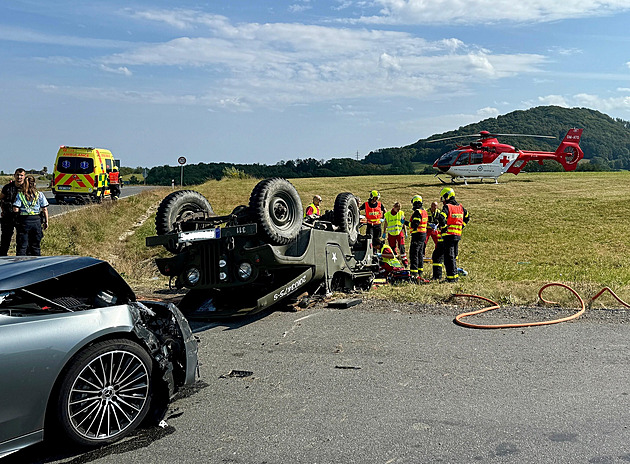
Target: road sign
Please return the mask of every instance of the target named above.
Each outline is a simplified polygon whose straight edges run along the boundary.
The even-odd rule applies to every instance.
[[[186,158],[183,156],[182,156],[178,158],[178,162],[180,165],[184,165],[186,162]]]

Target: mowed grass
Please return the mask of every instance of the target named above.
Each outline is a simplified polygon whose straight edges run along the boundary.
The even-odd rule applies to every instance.
[[[443,303],[454,293],[473,293],[507,304],[532,304],[536,302],[539,287],[550,282],[562,282],[570,285],[586,299],[593,296],[605,285],[626,301],[630,301],[630,270],[628,229],[630,214],[630,173],[525,173],[515,176],[508,174],[500,178],[499,183],[473,181],[467,185],[453,185],[457,197],[472,216],[460,246],[459,264],[470,274],[453,285],[443,284],[384,286],[369,292],[369,296],[424,303]],[[132,199],[92,206],[84,211],[68,214],[53,224],[43,243],[44,254],[87,254],[110,260],[123,273],[132,286],[141,287],[166,285],[151,262],[156,255],[165,255],[165,250],[144,248],[144,238],[155,233],[153,216],[121,241],[118,236],[130,228],[151,206],[155,207],[171,189],[157,189]],[[425,208],[438,199],[442,185],[435,177],[428,175],[292,179],[305,207],[316,193],[323,197],[322,209],[332,209],[336,195],[342,192],[351,192],[365,200],[372,189],[378,189],[387,208],[399,200],[408,217],[411,212],[410,198],[417,193],[423,196]],[[250,193],[258,179],[230,179],[210,182],[194,188],[206,196],[217,214],[228,214],[235,206],[248,203]],[[546,298],[572,305],[573,297],[561,290],[551,290]],[[619,307],[610,296],[597,299],[596,305]],[[433,248],[431,244],[427,247],[429,256]],[[428,264],[424,273],[432,272]]]

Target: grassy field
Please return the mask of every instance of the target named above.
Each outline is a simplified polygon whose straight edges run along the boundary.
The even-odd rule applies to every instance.
[[[523,173],[518,176],[504,175],[498,185],[490,182],[454,186],[456,197],[469,211],[471,218],[460,246],[459,264],[470,273],[454,285],[443,284],[384,286],[370,292],[370,296],[425,303],[443,303],[454,292],[479,294],[504,304],[531,304],[536,302],[538,289],[547,282],[564,282],[576,289],[585,299],[593,296],[604,286],[610,286],[624,301],[630,301],[630,247],[626,228],[630,223],[629,172],[614,173]],[[158,254],[165,255],[165,250],[145,248],[144,237],[154,234],[154,212],[160,200],[170,192],[170,188],[160,188],[120,202],[92,206],[53,221],[43,243],[43,254],[86,254],[109,260],[128,280],[133,287],[142,289],[164,287],[167,281],[158,274],[152,260]],[[421,194],[426,207],[438,197],[442,186],[432,175],[292,179],[306,207],[315,193],[323,196],[323,209],[331,209],[338,193],[348,191],[366,199],[371,189],[379,189],[385,206],[389,207],[398,199],[409,217],[411,210],[411,196]],[[227,214],[237,205],[247,203],[256,179],[231,179],[209,182],[195,188],[208,198],[217,214]],[[570,296],[553,290],[547,297],[562,302],[573,302]],[[596,303],[618,308],[611,297],[601,297]]]

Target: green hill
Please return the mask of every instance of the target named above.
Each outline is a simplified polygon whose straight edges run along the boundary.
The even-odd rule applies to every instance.
[[[455,130],[433,135],[404,147],[380,149],[367,155],[364,162],[376,164],[390,164],[401,158],[408,158],[411,162],[432,163],[443,153],[453,148],[456,141],[429,143],[427,140],[453,136],[476,134],[483,130],[499,133],[550,135],[557,137],[557,140],[532,138],[500,137],[501,142],[510,144],[520,149],[554,151],[568,130],[574,127],[583,128],[584,132],[580,144],[585,154],[585,159],[605,170],[630,169],[630,122],[619,119],[614,119],[600,112],[584,108],[565,108],[554,106],[542,106],[526,110],[513,112],[493,118],[489,118],[476,123],[467,125]]]

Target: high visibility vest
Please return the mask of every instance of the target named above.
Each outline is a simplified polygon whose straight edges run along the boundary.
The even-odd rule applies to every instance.
[[[119,172],[117,171],[113,171],[109,173],[109,182],[113,184],[118,184],[119,182]]]
[[[392,248],[388,245],[383,245],[382,249],[381,250],[381,258],[383,262],[394,268],[397,267],[403,267],[399,260],[395,257],[393,258],[389,258],[389,259],[382,256],[383,252],[383,251],[388,250],[390,253],[395,255],[393,252]]]
[[[365,204],[365,213],[366,219],[368,224],[372,224],[373,225],[381,223],[382,213],[382,205],[380,201],[378,201],[375,207],[370,206],[369,200]]]
[[[304,217],[307,217],[309,208],[313,208],[312,209],[311,215],[314,214],[318,216],[320,215],[320,208],[313,203],[312,203],[308,205],[304,213]]]
[[[386,230],[389,235],[395,236],[400,235],[403,229],[404,221],[404,213],[401,209],[396,215],[392,215],[390,210],[385,213],[385,219],[387,222],[387,228]]]
[[[463,227],[464,211],[462,205],[458,205],[446,204],[449,212],[447,218],[446,225],[446,229],[442,234],[447,235],[461,236]]]
[[[35,205],[39,205],[39,194],[33,198],[32,202],[29,202],[23,192],[18,192],[18,196],[20,199],[22,206],[20,209],[20,215],[38,215],[39,211],[35,212]]]
[[[414,217],[412,214],[412,221],[416,220],[414,219],[419,219],[419,224],[417,228],[415,229],[412,228],[411,232],[412,234],[417,233],[426,233],[427,229],[428,217],[427,211],[423,209],[420,209],[419,212],[420,214],[420,218]],[[414,214],[415,216],[415,212],[414,210]]]

